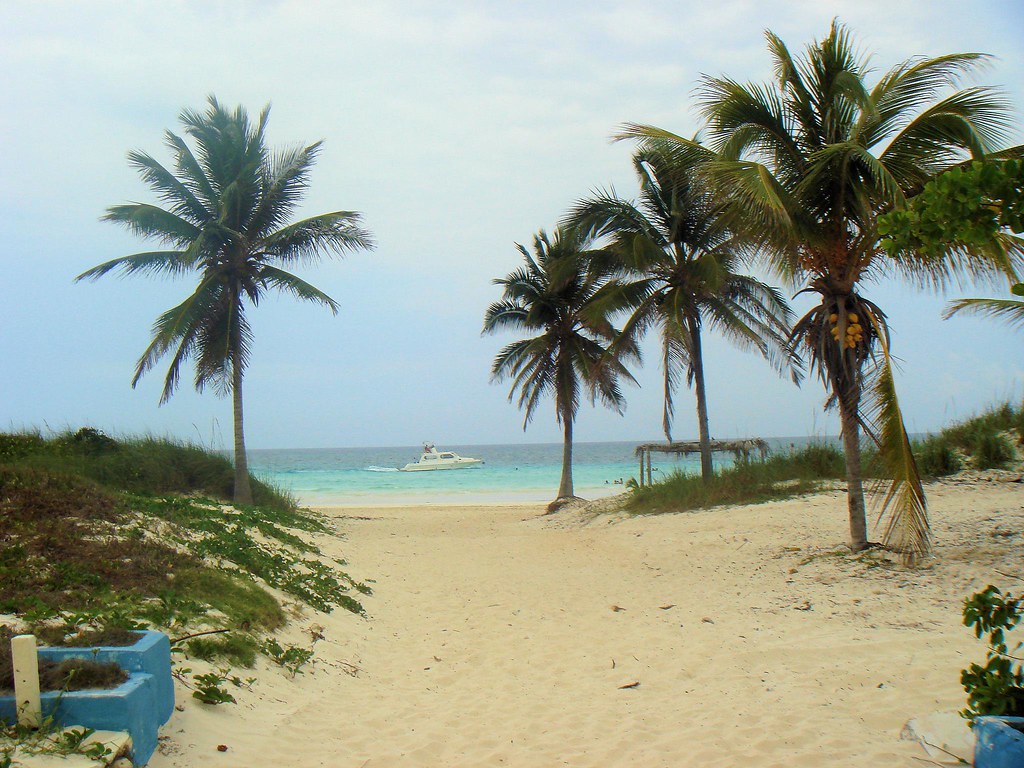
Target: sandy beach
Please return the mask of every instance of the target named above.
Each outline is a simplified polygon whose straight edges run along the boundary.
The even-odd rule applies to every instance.
[[[845,496],[839,490],[790,501],[643,518],[567,511],[545,518],[542,506],[328,509],[340,535],[316,540],[326,554],[346,559],[350,573],[373,584],[365,620],[345,612],[298,614],[280,639],[308,647],[317,632],[316,659],[293,679],[263,658],[250,689],[234,689],[238,706],[206,707],[178,688],[179,710],[168,724],[151,768],[274,765],[381,767],[396,766],[917,766],[930,759],[918,743],[899,738],[906,721],[964,707],[959,671],[986,650],[960,622],[963,598],[992,582],[1018,595],[1024,588],[1020,566],[1024,552],[1024,490],[1013,474],[962,475],[927,486],[937,556],[921,568],[907,571],[882,552],[852,557],[845,550]]]

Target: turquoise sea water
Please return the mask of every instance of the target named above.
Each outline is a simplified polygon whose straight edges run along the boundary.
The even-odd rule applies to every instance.
[[[437,445],[438,450],[452,450],[463,456],[484,459],[483,466],[448,471],[400,472],[397,468],[419,459],[420,446],[369,448],[304,449],[266,449],[249,451],[249,467],[257,476],[291,492],[304,506],[344,506],[410,504],[545,502],[555,498],[560,480],[562,444],[558,443],[515,445]],[[639,466],[633,442],[575,443],[573,473],[576,494],[590,499],[621,493],[625,481],[637,475]],[[655,454],[654,465],[659,475],[678,469],[693,473],[699,472],[699,457],[678,458]],[[792,444],[805,445],[809,438],[781,438],[768,441],[775,450],[785,450]],[[715,455],[718,466],[732,463],[731,454]]]

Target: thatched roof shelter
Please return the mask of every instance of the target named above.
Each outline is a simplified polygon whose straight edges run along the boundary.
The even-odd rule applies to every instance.
[[[635,454],[640,460],[640,487],[644,486],[645,467],[646,463],[646,485],[652,484],[651,453],[673,453],[681,455],[699,454],[701,449],[699,441],[684,441],[665,443],[648,443],[637,446]],[[738,460],[741,456],[748,461],[753,450],[759,453],[762,460],[766,457],[769,450],[768,442],[760,438],[745,438],[734,440],[714,440],[710,442],[712,452],[731,452]]]

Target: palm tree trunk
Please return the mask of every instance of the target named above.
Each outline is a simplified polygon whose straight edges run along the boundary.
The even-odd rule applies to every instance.
[[[713,466],[710,439],[707,399],[703,369],[702,352],[700,330],[695,322],[690,321],[691,351],[691,361],[694,377],[694,387],[696,402],[701,460],[701,476],[704,483],[710,482],[713,476]]]
[[[573,429],[573,424],[571,419],[563,417],[564,435],[563,446],[562,469],[560,485],[558,493],[558,499],[571,498],[574,496],[574,490],[572,473]]]
[[[858,412],[859,393],[855,393],[847,403],[847,398],[839,397],[839,402],[847,477],[848,495],[848,509],[850,529],[850,547],[856,553],[868,547],[865,505],[862,478]]]
[[[252,504],[253,500],[247,464],[247,458],[245,446],[242,389],[242,372],[238,352],[232,355],[232,391],[234,426],[234,461],[235,469],[234,502],[244,504]]]

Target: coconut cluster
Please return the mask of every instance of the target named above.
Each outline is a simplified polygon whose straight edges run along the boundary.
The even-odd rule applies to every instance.
[[[840,336],[839,317],[838,313],[833,313],[829,316],[829,320],[832,325],[831,332],[834,339],[848,349],[854,349],[864,338],[864,330],[859,321],[858,315],[851,313],[847,315],[847,322],[844,336]]]

